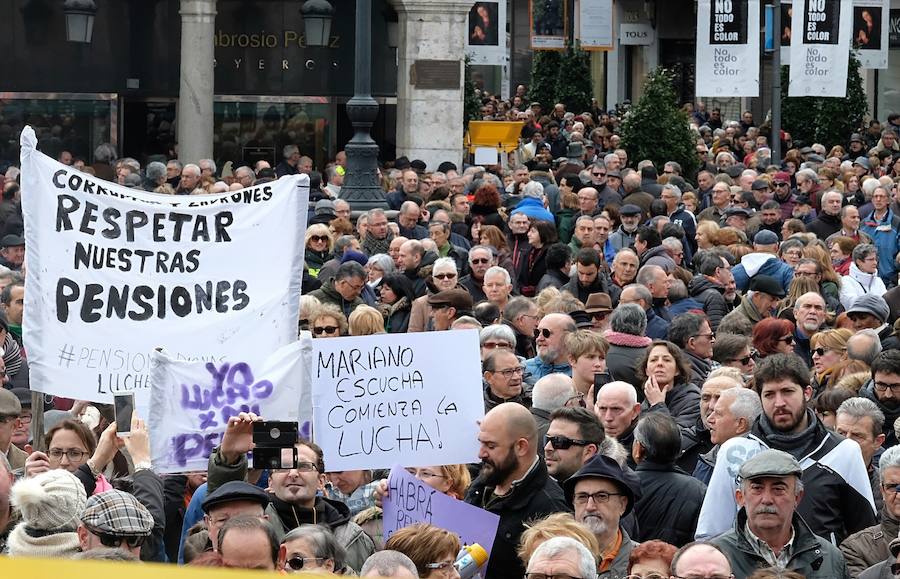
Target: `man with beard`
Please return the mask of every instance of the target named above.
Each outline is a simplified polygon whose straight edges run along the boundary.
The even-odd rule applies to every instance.
[[[552,313],[543,317],[535,330],[537,356],[525,361],[525,370],[528,375],[525,381],[532,386],[537,380],[551,373],[561,373],[571,376],[571,368],[568,362],[568,353],[564,344],[566,335],[577,330],[574,320],[568,314]]]
[[[550,423],[545,437],[544,460],[550,475],[557,481],[562,484],[598,453],[605,436],[603,428],[596,416],[587,409],[578,407],[562,407],[553,411],[550,417]]]
[[[566,481],[565,486],[566,494],[574,504],[576,521],[585,525],[595,536],[600,546],[602,558],[598,563],[598,571],[602,577],[626,577],[631,551],[638,546],[620,526],[621,519],[632,511],[636,498],[632,486],[636,481],[631,481],[616,461],[606,456],[598,455],[585,464],[580,470]]]
[[[601,269],[602,261],[600,253],[592,248],[582,248],[577,254],[575,261],[576,273],[562,289],[570,293],[583,303],[587,301],[590,295],[594,293],[605,293],[612,296],[614,300],[618,300],[619,289],[612,282],[607,273]]]
[[[526,407],[514,403],[504,403],[489,411],[480,422],[478,438],[480,449],[481,471],[470,487],[466,497],[466,502],[498,515],[501,519],[485,576],[503,579],[521,578],[525,570],[517,554],[520,538],[526,521],[538,519],[553,513],[571,511],[561,488],[548,474],[546,464],[537,456],[537,424]]]
[[[818,293],[810,292],[800,296],[796,301],[794,307],[794,315],[796,322],[794,337],[794,352],[804,360],[808,365],[812,365],[810,342],[812,335],[818,332],[825,324],[827,312],[824,298]]]
[[[771,448],[786,451],[803,464],[802,482],[807,491],[799,503],[798,512],[814,533],[837,544],[849,535],[875,524],[876,512],[870,483],[859,445],[828,430],[811,409],[807,406],[812,393],[809,367],[796,354],[774,354],[763,359],[753,372],[761,395],[763,413],[753,423],[750,433],[745,437],[733,438],[722,444],[710,481],[697,526],[696,538],[713,537],[726,532],[738,511],[736,474],[743,463],[756,454]]]
[[[900,350],[887,350],[880,353],[871,364],[872,378],[861,387],[858,395],[874,402],[885,417],[885,425],[893,425],[900,416]],[[899,444],[895,428],[889,427],[885,433],[884,447],[888,448]]]
[[[362,247],[365,253],[370,256],[380,253],[388,253],[394,236],[389,227],[387,217],[383,209],[379,208],[375,208],[368,211],[367,216],[368,223],[366,236],[362,243]]]
[[[618,252],[633,245],[642,216],[642,210],[638,205],[628,204],[621,207],[620,214],[621,224],[617,230],[609,235],[609,240],[615,252]]]

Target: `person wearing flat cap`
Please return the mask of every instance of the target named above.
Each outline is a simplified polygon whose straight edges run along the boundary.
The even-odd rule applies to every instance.
[[[428,297],[428,303],[431,307],[431,314],[434,330],[449,330],[453,322],[460,317],[472,314],[473,302],[471,295],[466,291],[462,289],[450,289],[439,292]]]
[[[795,354],[777,353],[764,358],[756,366],[754,376],[763,411],[752,423],[748,434],[729,439],[721,444],[703,502],[697,526],[696,538],[711,538],[727,532],[742,506],[746,506],[746,516],[769,515],[759,509],[778,506],[779,496],[767,483],[763,503],[749,504],[747,482],[739,488],[737,477],[739,471],[747,481],[759,476],[757,463],[749,464],[746,470],[741,468],[754,456],[771,449],[780,450],[790,455],[803,468],[799,474],[805,489],[790,506],[805,521],[803,530],[794,525],[795,539],[791,542],[782,535],[762,536],[756,526],[752,527],[755,536],[772,541],[771,546],[779,554],[781,546],[790,545],[791,556],[800,556],[800,535],[809,531],[834,545],[840,544],[847,536],[876,524],[876,510],[871,483],[859,444],[830,431],[808,405],[812,397],[811,376],[808,364]],[[790,524],[790,514],[780,510],[779,524]],[[778,526],[771,516],[758,518],[761,524]],[[784,493],[797,491],[796,484],[781,488]],[[743,519],[734,530],[744,534]],[[783,538],[785,543],[777,546],[773,537]],[[820,571],[832,571],[826,564]]]
[[[21,236],[13,234],[8,234],[0,239],[0,264],[14,271],[19,271],[24,263],[25,257],[25,240]]]
[[[740,485],[735,492],[736,499],[741,508],[736,516],[733,529],[710,541],[723,551],[729,559],[735,579],[744,579],[759,569],[773,567],[798,573],[807,579],[829,578],[846,579],[850,576],[843,555],[831,542],[815,534],[797,511],[804,494],[804,486],[800,479],[804,471],[795,457],[780,450],[768,449],[757,454],[741,465],[738,474]]]
[[[89,498],[82,513],[77,531],[82,552],[103,548],[118,548],[139,557],[145,540],[151,535],[154,525],[153,515],[130,493],[115,490],[111,490],[95,495]]]
[[[740,264],[734,267],[732,271],[737,289],[741,291],[747,291],[751,279],[761,274],[775,279],[781,287],[783,292],[787,291],[794,276],[793,268],[778,257],[779,240],[777,234],[768,230],[759,230],[753,238],[753,252],[742,257]]]
[[[780,299],[785,297],[786,293],[784,289],[776,279],[767,275],[756,275],[749,285],[750,291],[742,297],[739,305],[733,310],[724,316],[718,326],[718,332],[740,334],[748,336],[752,334],[753,326],[762,320],[772,316],[772,311]]]
[[[601,551],[601,556],[598,561],[598,578],[603,579],[621,579],[627,576],[628,564],[632,550],[638,546],[620,525],[620,520],[631,512],[636,501],[634,488],[639,488],[640,484],[631,473],[626,474],[615,460],[599,453],[563,483],[567,498],[574,504],[575,519],[586,526],[597,538]]]
[[[202,508],[205,514],[204,519],[209,532],[209,539],[204,550],[217,550],[217,540],[220,528],[231,518],[242,515],[254,516],[263,519],[269,519],[266,510],[270,503],[269,495],[258,487],[247,482],[234,480],[224,483],[206,496],[202,503]]]

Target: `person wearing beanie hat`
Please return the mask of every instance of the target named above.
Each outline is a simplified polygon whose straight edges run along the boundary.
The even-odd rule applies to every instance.
[[[890,314],[890,308],[883,296],[863,295],[854,300],[851,307],[846,310],[846,314],[853,324],[854,330],[858,332],[864,329],[870,329],[875,331],[880,339],[883,350],[894,349],[900,349],[900,339],[893,335],[893,328],[888,322]]]
[[[63,469],[55,469],[30,478],[22,479],[12,487],[10,498],[11,504],[20,513],[22,520],[9,535],[7,545],[10,557],[68,558],[79,552],[79,540],[76,531],[79,516],[83,511],[87,498],[83,484],[71,473]]]

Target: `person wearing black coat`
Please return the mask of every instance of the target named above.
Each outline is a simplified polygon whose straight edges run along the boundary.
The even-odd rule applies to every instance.
[[[635,446],[633,453],[637,462],[636,471],[641,483],[641,494],[635,506],[639,528],[638,540],[643,541],[658,539],[680,547],[694,540],[694,534],[707,486],[686,473],[674,464],[681,451],[681,432],[672,417],[662,413],[650,413],[640,419],[635,430]]]
[[[547,271],[546,254],[548,246],[557,241],[557,234],[554,225],[545,221],[535,221],[528,231],[528,240],[530,245],[526,253],[521,257],[517,270],[517,286],[522,296],[531,297],[536,296],[536,287]]]
[[[466,502],[500,516],[500,522],[485,575],[494,579],[522,579],[525,569],[517,553],[525,522],[541,518],[553,513],[572,511],[559,484],[550,477],[545,464],[537,455],[537,426],[527,407],[514,403],[503,403],[489,411],[479,425],[481,471],[470,487],[465,499]],[[512,460],[514,465],[512,472],[505,475],[497,470],[498,463]]]
[[[719,324],[729,310],[724,297],[725,287],[714,280],[715,270],[721,266],[721,258],[717,257],[708,260],[704,259],[700,266],[700,272],[690,282],[688,286],[689,295],[702,304],[702,308],[708,319],[713,332],[717,331]],[[705,276],[704,271],[708,271],[712,269],[713,273]]]
[[[381,279],[381,301],[385,308],[385,329],[387,333],[407,333],[411,317],[412,303],[415,298],[412,284],[407,276],[402,274],[390,274]]]

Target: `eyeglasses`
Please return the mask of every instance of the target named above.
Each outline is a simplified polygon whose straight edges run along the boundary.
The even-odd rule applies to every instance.
[[[838,351],[838,350],[829,349],[820,347],[813,350],[812,351],[812,355],[824,356],[826,352],[831,351],[839,352]],[[839,350],[843,352],[843,349]],[[898,388],[900,388],[900,385],[898,385]]]
[[[318,466],[314,463],[310,462],[298,462],[293,470],[300,472],[319,472]]]
[[[782,187],[787,186],[790,184],[787,182],[777,181],[772,184],[776,187]]]
[[[495,349],[499,348],[504,349],[510,349],[511,345],[506,342],[486,342],[482,344],[481,343],[481,347],[487,349]]]
[[[699,334],[691,336],[691,337],[696,338],[707,338],[714,342],[715,338],[715,334],[711,332],[712,333],[704,334]]]
[[[581,393],[579,393],[568,398],[563,406],[570,407],[576,407],[586,408],[587,405],[584,399],[585,395]]]
[[[440,280],[451,279],[455,278],[458,275],[455,273],[445,273],[441,274],[433,274],[433,277]]]
[[[534,331],[534,338],[536,339],[542,336],[546,339],[549,339],[553,334],[552,330],[545,328],[536,328]]]
[[[573,446],[586,446],[593,443],[589,441],[578,439],[571,439],[565,436],[559,435],[554,436],[547,436],[546,440],[551,446],[553,448],[557,450],[565,450],[570,448]]]
[[[711,575],[690,575],[684,576],[672,575],[676,579],[734,579],[734,574],[726,575],[713,574]]]
[[[312,235],[311,237],[310,235],[310,240],[314,242],[327,242],[329,238],[326,236]]]
[[[449,478],[441,474],[434,473],[430,471],[426,470],[419,470],[415,468],[406,468],[406,470],[409,474],[413,476],[421,479],[444,478]]]
[[[63,456],[67,457],[70,462],[80,462],[84,456],[88,454],[88,452],[75,449],[70,449],[66,450],[57,448],[52,448],[47,453],[50,458],[57,461],[61,460]]]
[[[575,577],[570,575],[562,574],[556,574],[550,575],[539,573],[525,573],[525,579],[582,579],[579,577]]]
[[[574,503],[580,505],[586,505],[591,499],[598,504],[608,502],[611,496],[625,496],[624,493],[612,493],[604,491],[599,491],[594,493],[585,493],[583,492],[574,494]]]
[[[135,549],[142,546],[146,538],[145,536],[127,537],[122,537],[101,533],[90,531],[98,537],[102,545],[109,548],[119,548],[123,543],[128,545],[129,548]]]
[[[882,483],[882,488],[887,491],[894,493],[900,493],[900,483]]]
[[[524,368],[520,366],[520,367],[504,369],[502,370],[495,370],[494,373],[498,373],[508,379],[517,374],[524,375]]]
[[[491,260],[487,258],[474,258],[476,259],[471,259],[470,262],[472,265],[487,264],[491,262]]]
[[[894,395],[900,394],[900,383],[891,384],[875,381],[874,386],[875,390],[879,392],[885,392],[889,388]]]
[[[802,278],[809,277],[815,277],[819,275],[818,273],[814,272],[809,272],[795,271],[794,277],[798,277]]]
[[[625,579],[668,579],[668,575],[663,575],[656,573],[651,572],[643,575],[636,574],[628,575]]]
[[[26,415],[21,415],[18,417],[21,421],[23,425],[25,424],[29,424],[32,422],[33,416],[30,414]]]
[[[601,321],[605,319],[609,316],[611,312],[607,312],[606,311],[602,312],[596,312],[591,314],[591,316],[594,320]]]
[[[445,561],[437,563],[428,563],[424,565],[428,569],[434,570],[446,574],[454,566],[454,562],[448,561]]]
[[[730,359],[727,361],[732,362],[739,362],[740,364],[745,366],[748,365],[753,358],[752,356],[745,356],[747,357]]]
[[[324,558],[314,557],[308,558],[298,557],[294,557],[285,561],[289,567],[293,570],[297,571],[302,570],[307,563],[315,563],[317,564],[325,560]]]
[[[596,173],[592,173],[592,176],[597,177],[601,177],[606,176],[606,173],[598,172],[594,172]]]
[[[792,336],[786,336],[776,341],[779,342],[783,342],[787,344],[788,345],[792,345],[794,342],[794,337]]]
[[[318,327],[314,327],[311,332],[315,335],[330,334],[336,333],[340,328],[337,326],[322,326]]]

